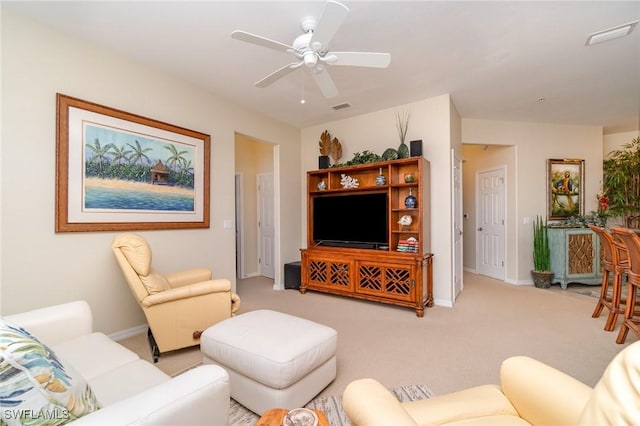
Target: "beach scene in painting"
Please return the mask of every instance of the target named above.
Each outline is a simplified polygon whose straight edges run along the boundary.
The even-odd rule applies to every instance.
[[[83,205],[85,210],[188,212],[195,212],[194,163],[195,147],[183,143],[159,139],[137,133],[128,132],[100,125],[85,123],[84,130],[84,156]]]

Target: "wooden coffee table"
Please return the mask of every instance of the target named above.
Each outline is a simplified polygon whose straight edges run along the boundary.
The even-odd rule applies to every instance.
[[[274,408],[276,409],[271,409],[265,412],[256,423],[255,426],[281,426],[283,422],[285,416],[289,410],[280,408]],[[323,412],[315,409],[311,409],[318,417],[318,426],[330,426],[330,425],[326,416]]]

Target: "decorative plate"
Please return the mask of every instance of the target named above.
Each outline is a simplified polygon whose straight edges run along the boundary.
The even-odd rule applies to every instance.
[[[392,148],[388,148],[383,152],[382,157],[385,161],[398,159],[398,153],[396,149]]]
[[[285,416],[283,422],[283,426],[318,426],[318,418],[315,412],[309,409],[305,408],[297,408],[289,411]]]

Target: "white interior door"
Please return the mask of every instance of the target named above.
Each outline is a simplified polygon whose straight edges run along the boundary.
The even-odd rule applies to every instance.
[[[274,240],[275,233],[274,220],[274,194],[273,173],[257,174],[258,186],[258,234],[259,274],[266,277],[273,279],[275,274],[274,257],[274,251],[275,247]]]
[[[504,280],[505,276],[505,171],[503,167],[477,173],[476,178],[477,192],[476,196],[477,204],[477,239],[477,258],[476,262],[478,273],[498,279]]]
[[[453,197],[452,201],[453,205],[453,233],[452,237],[453,245],[453,280],[454,284],[453,289],[454,293],[452,299],[454,303],[457,297],[463,289],[463,236],[462,213],[462,163],[461,159],[456,151],[452,148],[452,173]]]

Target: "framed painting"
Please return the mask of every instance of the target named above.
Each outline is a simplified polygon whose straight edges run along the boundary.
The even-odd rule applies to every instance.
[[[194,228],[210,228],[210,136],[205,134],[57,93],[56,198],[55,232],[70,232],[144,230]]]
[[[575,215],[584,215],[584,160],[578,159],[548,159],[547,188],[547,202],[548,220],[562,220]]]

